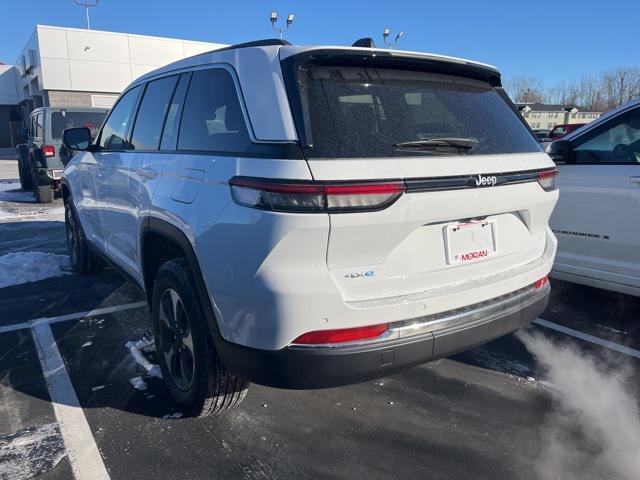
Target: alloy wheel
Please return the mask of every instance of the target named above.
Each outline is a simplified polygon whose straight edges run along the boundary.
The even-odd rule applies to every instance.
[[[161,337],[162,353],[167,369],[171,375],[171,379],[180,390],[187,391],[191,388],[194,378],[195,357],[193,343],[192,331],[188,316],[181,299],[176,291],[169,288],[164,291],[161,298],[159,312],[159,333]]]
[[[77,264],[78,254],[78,245],[79,247],[76,231],[75,219],[71,208],[67,208],[66,217],[66,235],[71,264],[75,266]]]

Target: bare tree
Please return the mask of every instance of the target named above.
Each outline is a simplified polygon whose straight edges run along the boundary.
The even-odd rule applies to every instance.
[[[609,108],[614,108],[623,104],[631,99],[640,95],[640,68],[636,67],[623,67],[603,73],[601,80],[601,88],[605,105]]]
[[[640,67],[623,67],[604,72],[596,76],[590,76],[584,77],[578,81],[561,81],[546,89],[540,79],[532,76],[527,77],[517,76],[505,81],[505,89],[514,101],[520,103],[547,102],[553,104],[577,106],[593,111],[605,111],[619,106],[636,97],[640,97]]]
[[[541,102],[545,100],[544,89],[544,85],[542,81],[536,77],[531,76],[525,77],[516,76],[506,81],[504,85],[507,92],[512,99],[517,103],[528,103]]]
[[[551,104],[558,104],[563,105],[567,103],[568,94],[569,88],[566,82],[564,80],[549,88],[546,93],[546,101]]]

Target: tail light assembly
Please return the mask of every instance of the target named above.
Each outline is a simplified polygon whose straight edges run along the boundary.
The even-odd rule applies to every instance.
[[[51,157],[55,156],[55,147],[51,145],[43,145],[42,148],[43,155],[46,157]]]
[[[265,210],[284,212],[325,213],[335,213],[359,211],[372,211],[386,208],[395,202],[405,191],[404,181],[363,182],[338,182],[334,183],[309,181],[286,181],[240,177],[234,177],[230,182],[233,199],[237,203],[244,206]]]
[[[306,333],[296,338],[292,343],[294,345],[321,345],[338,344],[348,342],[353,342],[376,339],[385,333],[389,328],[388,324],[378,324],[378,325],[341,329],[315,331]]]
[[[538,290],[542,288],[548,283],[549,283],[549,279],[548,276],[546,276],[534,282],[533,287]]]
[[[557,189],[556,178],[558,174],[558,170],[554,168],[555,169],[546,170],[539,172],[537,178],[538,182],[542,188],[546,191],[552,191]]]

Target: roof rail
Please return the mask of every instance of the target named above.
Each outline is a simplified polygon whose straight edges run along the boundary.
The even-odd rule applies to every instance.
[[[354,47],[372,48],[376,48],[376,45],[373,39],[369,37],[364,37],[366,38],[361,38],[355,41],[352,45]]]

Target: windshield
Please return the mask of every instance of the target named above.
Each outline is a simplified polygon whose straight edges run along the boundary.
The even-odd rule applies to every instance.
[[[64,110],[51,112],[51,135],[53,139],[61,139],[63,131],[68,128],[79,127],[88,127],[91,131],[92,136],[94,138],[103,121],[107,112],[83,112]]]
[[[338,158],[437,155],[471,155],[539,152],[539,146],[507,103],[495,89],[485,82],[453,76],[423,72],[391,69],[335,66],[318,66],[299,70],[299,84],[306,141],[306,153],[309,158]],[[473,148],[463,150],[456,148],[436,148],[423,142],[423,148],[397,148],[401,143],[443,139],[471,139],[476,141]]]

